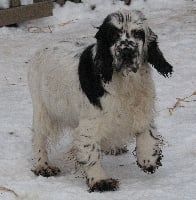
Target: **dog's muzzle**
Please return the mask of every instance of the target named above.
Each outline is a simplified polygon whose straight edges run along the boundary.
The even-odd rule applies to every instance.
[[[137,63],[136,65],[138,54],[138,47],[134,42],[122,41],[118,47],[116,49],[116,59],[117,57],[116,71],[121,71],[121,69],[125,69],[128,68],[129,70],[130,71],[137,72],[138,68]]]

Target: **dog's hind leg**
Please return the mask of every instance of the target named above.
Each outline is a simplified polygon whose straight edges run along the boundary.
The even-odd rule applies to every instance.
[[[58,174],[60,171],[58,168],[51,165],[48,159],[47,146],[47,140],[49,133],[49,131],[54,130],[52,126],[51,120],[46,110],[43,105],[41,106],[36,105],[36,109],[34,106],[33,121],[33,126],[32,131],[33,135],[32,137],[33,145],[33,149],[34,159],[33,157],[34,166],[32,170],[36,175],[41,175],[45,177],[53,176]]]
[[[163,141],[157,135],[157,130],[155,126],[154,125],[150,125],[150,126],[145,132],[141,133],[136,136],[136,149],[137,163],[138,165],[144,172],[149,173],[154,173],[159,166],[161,166],[161,160],[163,156],[162,155],[162,151],[160,148],[160,146]]]

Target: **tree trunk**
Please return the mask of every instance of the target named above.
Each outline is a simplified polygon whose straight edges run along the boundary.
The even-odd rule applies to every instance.
[[[20,0],[10,0],[10,7],[17,7],[21,5],[21,4]]]
[[[34,3],[42,2],[44,0],[33,0]]]
[[[57,3],[61,6],[63,6],[64,5],[66,0],[56,0],[56,4]]]
[[[61,6],[63,6],[67,0],[56,0],[56,4],[57,3]],[[76,3],[81,3],[83,1],[79,0],[68,0]]]
[[[69,0],[76,3],[81,3],[83,1],[79,0]]]
[[[131,4],[131,0],[124,0],[125,4],[130,5]]]

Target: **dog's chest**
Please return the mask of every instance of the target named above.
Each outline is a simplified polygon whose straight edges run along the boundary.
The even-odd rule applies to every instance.
[[[135,132],[142,131],[149,122],[153,114],[154,106],[154,89],[153,85],[150,80],[143,80],[141,76],[133,74],[132,76],[122,77],[114,76],[112,82],[105,87],[108,93],[102,100],[103,107],[105,114],[104,120],[109,123],[110,128],[115,127],[115,130],[123,130],[126,132]]]

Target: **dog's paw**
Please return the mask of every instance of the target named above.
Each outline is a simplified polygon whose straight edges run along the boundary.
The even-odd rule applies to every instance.
[[[124,147],[117,147],[113,149],[113,148],[109,150],[104,150],[104,153],[107,155],[111,155],[116,156],[124,154],[128,152],[127,146],[122,146]]]
[[[100,180],[96,182],[91,186],[90,187],[89,192],[95,192],[95,191],[99,192],[110,191],[114,191],[118,190],[119,186],[119,181],[115,179],[109,178],[111,179]]]
[[[60,173],[60,169],[56,167],[48,166],[40,166],[34,169],[32,169],[32,172],[34,172],[34,174],[38,176],[40,175],[44,177],[56,176],[57,175]]]
[[[160,154],[152,156],[152,157],[148,159],[144,159],[139,161],[138,159],[137,164],[145,173],[151,173],[151,174],[155,173],[155,172],[157,168],[158,170],[159,166],[162,166],[161,161],[163,156],[160,152]]]

